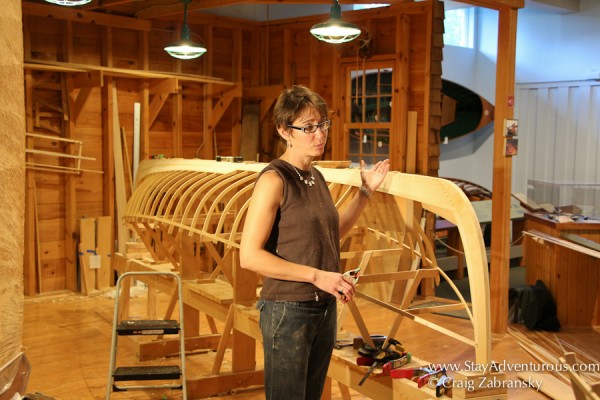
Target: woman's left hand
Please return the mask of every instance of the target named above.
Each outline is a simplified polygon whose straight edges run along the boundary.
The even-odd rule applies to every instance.
[[[360,173],[363,186],[371,192],[369,193],[374,193],[381,184],[385,178],[390,168],[389,159],[385,159],[387,160],[377,162],[370,170],[365,170],[365,162],[361,159],[360,166]]]

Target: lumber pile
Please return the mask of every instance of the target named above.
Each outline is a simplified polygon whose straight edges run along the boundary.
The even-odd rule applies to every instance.
[[[579,400],[600,400],[600,361],[583,350],[561,338],[554,333],[539,331],[529,331],[514,325],[508,328],[508,333],[516,339],[519,345],[523,349],[539,362],[539,368],[534,368],[530,371],[519,372],[517,376],[524,381],[533,379],[543,382],[539,389],[550,398],[558,400],[574,399]]]

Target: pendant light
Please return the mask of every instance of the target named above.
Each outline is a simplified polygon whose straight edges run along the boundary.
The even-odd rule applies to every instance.
[[[192,0],[181,0],[184,5],[184,19],[181,34],[181,39],[178,41],[168,45],[163,49],[166,51],[173,57],[180,59],[191,59],[199,57],[204,54],[207,50],[203,45],[196,43],[191,40],[191,32],[187,23],[187,6]]]
[[[86,4],[91,2],[93,0],[45,0],[46,2],[65,6],[78,6]]]
[[[361,31],[356,25],[341,20],[341,9],[338,0],[333,0],[330,15],[330,19],[324,23],[320,23],[313,26],[310,31],[313,36],[322,41],[329,43],[339,43],[348,42],[356,38],[360,35]]]

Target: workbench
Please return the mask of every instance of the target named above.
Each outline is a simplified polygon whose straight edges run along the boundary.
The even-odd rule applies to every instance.
[[[525,213],[525,224],[526,232],[523,250],[523,263],[527,268],[526,278],[527,284],[532,285],[539,279],[547,286],[553,296],[557,306],[557,316],[563,326],[581,326],[600,325],[600,252],[593,249],[593,243],[600,244],[600,221],[592,218],[584,219],[580,217],[575,221],[568,216],[562,218],[546,213]],[[592,243],[592,247],[578,245],[573,240],[578,238],[582,242]]]

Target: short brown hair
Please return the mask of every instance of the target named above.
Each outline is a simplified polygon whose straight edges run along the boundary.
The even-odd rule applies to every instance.
[[[328,108],[326,103],[321,96],[307,87],[300,85],[294,85],[281,93],[275,105],[273,115],[273,121],[276,128],[281,127],[285,128],[289,125],[308,108],[311,107],[318,111],[322,118],[326,118],[328,114]]]

